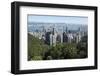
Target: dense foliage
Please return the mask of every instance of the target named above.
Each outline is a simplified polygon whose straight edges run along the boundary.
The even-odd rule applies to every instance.
[[[51,46],[44,43],[44,41],[34,37],[29,34],[28,35],[28,60],[46,60],[61,59],[69,59],[82,58],[86,58],[87,56],[87,36],[84,36],[80,42],[76,44],[77,43],[64,43],[60,44],[62,43],[57,43],[57,45],[55,46]]]

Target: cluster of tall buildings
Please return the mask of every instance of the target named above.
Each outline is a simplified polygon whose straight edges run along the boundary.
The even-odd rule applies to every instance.
[[[68,29],[67,25],[66,27],[61,27],[60,30],[54,26],[52,28],[51,26],[47,28],[46,29],[43,25],[41,28],[43,30],[39,31],[37,28],[35,31],[29,31],[29,35],[30,34],[37,38],[44,40],[44,41],[46,44],[55,46],[57,43],[72,43],[72,42],[76,43],[80,42],[83,36],[87,35],[87,31],[83,31],[81,29],[83,28],[80,27],[76,30],[68,30]]]

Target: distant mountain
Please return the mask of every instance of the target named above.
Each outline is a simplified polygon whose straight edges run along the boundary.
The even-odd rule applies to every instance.
[[[39,22],[35,22],[33,23],[28,23],[28,31],[32,32],[37,31],[41,31],[45,29],[46,30],[53,28],[57,29],[55,30],[63,31],[61,30],[65,31],[66,29],[69,30],[78,30],[80,28],[81,31],[87,31],[88,29],[88,25],[84,24],[73,24],[59,23],[45,23]]]

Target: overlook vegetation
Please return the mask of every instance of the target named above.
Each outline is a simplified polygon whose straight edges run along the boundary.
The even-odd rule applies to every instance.
[[[29,62],[31,60],[50,60],[57,59],[55,60],[60,59],[71,59],[86,58],[87,56],[87,52],[88,54],[87,49],[87,36],[84,36],[80,42],[78,44],[74,43],[64,43],[60,44],[62,43],[57,43],[57,45],[55,46],[51,46],[44,43],[44,41],[34,37],[35,36],[33,36],[29,34],[28,35],[28,58]]]

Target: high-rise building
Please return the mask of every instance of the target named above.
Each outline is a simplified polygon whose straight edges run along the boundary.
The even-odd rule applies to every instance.
[[[66,32],[63,32],[63,42],[67,42],[66,43],[68,42],[68,37]]]
[[[62,24],[56,23],[57,24],[51,23],[35,23],[33,28],[33,24],[32,26],[32,29],[29,30],[29,34],[33,35],[33,36],[38,38],[39,39],[43,39],[44,40],[46,44],[50,45],[54,45],[54,47],[57,43],[57,42],[61,43],[65,42],[63,43],[67,43],[70,42],[68,43],[75,42],[77,43],[80,42],[82,37],[87,35],[87,31],[83,30],[86,28],[83,29],[83,27],[79,27],[79,28],[74,30],[70,28],[69,27],[69,31],[66,23],[66,25],[65,25],[61,23]],[[37,26],[39,27],[36,27]]]
[[[50,42],[52,41],[51,38],[52,40],[51,36],[51,32],[46,32],[45,37],[45,43],[49,45],[52,44]]]
[[[46,32],[46,43],[50,45],[54,45],[55,47],[57,40],[57,34],[55,30],[55,28],[53,28],[53,30],[49,32]]]
[[[52,39],[51,42],[52,40],[51,44],[55,46],[57,41],[57,34],[55,28],[53,28],[53,30],[51,34],[53,34],[51,36],[53,37],[51,37]]]
[[[68,31],[68,27],[66,25],[66,34]]]
[[[76,43],[80,42],[81,40],[81,33],[77,33],[76,38]]]
[[[70,44],[73,40],[73,38],[74,38],[72,33],[68,33],[67,35],[68,39],[68,41]]]

